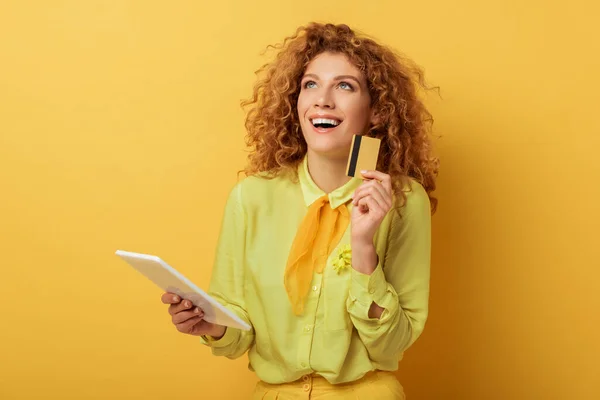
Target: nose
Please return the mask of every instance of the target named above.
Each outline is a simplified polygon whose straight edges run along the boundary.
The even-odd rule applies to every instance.
[[[319,91],[317,95],[316,100],[315,107],[322,108],[326,108],[331,109],[335,108],[335,103],[332,95],[329,90],[325,89]]]

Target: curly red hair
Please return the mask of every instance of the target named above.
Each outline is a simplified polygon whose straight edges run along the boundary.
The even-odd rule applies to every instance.
[[[268,47],[279,50],[273,62],[263,65],[256,73],[264,76],[255,83],[252,97],[242,102],[243,107],[250,106],[245,123],[247,132],[246,143],[251,149],[244,172],[248,175],[261,174],[276,175],[282,172],[295,172],[306,153],[307,146],[301,131],[296,107],[304,71],[313,58],[324,52],[342,53],[366,76],[372,107],[378,120],[365,135],[381,139],[381,148],[377,169],[390,175],[392,179],[395,193],[400,195],[403,203],[406,197],[403,191],[411,177],[421,184],[429,196],[433,214],[437,206],[437,200],[431,194],[435,189],[439,161],[432,156],[432,148],[429,135],[433,119],[418,95],[419,88],[426,88],[423,71],[410,60],[364,36],[359,35],[346,25],[312,23],[298,29],[294,35],[288,37],[280,44]]]

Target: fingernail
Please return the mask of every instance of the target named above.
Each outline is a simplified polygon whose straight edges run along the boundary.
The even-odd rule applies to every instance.
[[[173,299],[174,302],[178,302],[178,297],[176,296],[174,296]]]
[[[198,314],[200,311],[198,307],[197,306],[194,310],[194,313]]]
[[[361,170],[361,173],[368,173],[368,171],[366,170]]]

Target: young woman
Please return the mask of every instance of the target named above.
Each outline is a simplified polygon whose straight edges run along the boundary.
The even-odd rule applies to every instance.
[[[204,322],[203,311],[167,292],[163,296],[174,325],[183,333],[199,336],[214,354],[234,359],[248,352],[250,367],[260,377],[253,398],[324,398],[404,399],[403,388],[393,374],[404,351],[415,342],[423,330],[428,313],[430,262],[430,219],[437,201],[432,197],[437,171],[436,160],[431,156],[428,126],[432,119],[417,94],[423,83],[421,69],[374,41],[358,35],[345,25],[309,24],[284,41],[275,60],[261,69],[265,74],[255,87],[246,122],[248,144],[252,149],[246,171],[248,176],[232,188],[226,206],[209,293],[253,327],[249,332]],[[377,169],[352,178],[345,175],[353,134],[366,135],[382,139]]]

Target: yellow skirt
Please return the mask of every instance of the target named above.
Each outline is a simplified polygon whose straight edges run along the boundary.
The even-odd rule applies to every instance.
[[[359,380],[349,383],[333,385],[328,382],[322,377],[315,375],[306,375],[300,380],[289,383],[274,385],[259,381],[256,386],[252,399],[257,400],[333,400],[338,399],[367,400],[406,400],[403,388],[393,373],[381,371],[375,371],[369,373]]]

